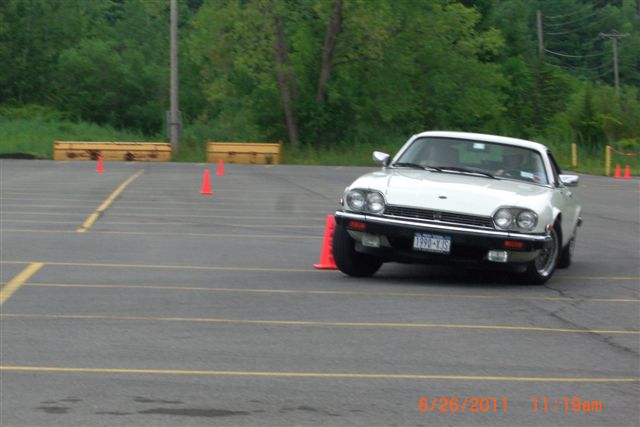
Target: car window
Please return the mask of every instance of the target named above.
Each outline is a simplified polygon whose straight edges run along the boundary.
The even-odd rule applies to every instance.
[[[419,164],[417,165],[444,168],[448,167],[465,168],[488,173],[497,177],[541,184],[548,184],[549,182],[541,155],[536,151],[518,146],[452,138],[425,137],[416,139],[403,153],[396,162]]]

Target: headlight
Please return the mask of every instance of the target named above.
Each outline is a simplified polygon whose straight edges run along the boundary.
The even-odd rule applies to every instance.
[[[536,226],[537,222],[537,215],[531,211],[525,210],[520,212],[517,217],[516,222],[519,228],[526,230],[531,230]]]
[[[366,201],[364,194],[361,191],[353,190],[349,191],[346,197],[347,204],[349,208],[355,211],[362,211],[365,209]]]
[[[530,231],[536,227],[538,218],[536,213],[527,209],[513,207],[499,208],[494,215],[493,218],[494,223],[498,229],[514,231],[521,231],[525,232]]]
[[[511,224],[512,224],[513,220],[513,215],[509,209],[503,209],[498,210],[494,216],[494,222],[498,228],[504,229],[508,229]]]
[[[384,199],[380,193],[375,192],[371,192],[367,194],[367,200],[368,210],[373,213],[380,213],[384,210],[385,206]]]
[[[376,191],[360,190],[351,190],[347,192],[345,197],[347,206],[349,209],[357,212],[368,212],[378,214],[384,210],[385,206],[384,196]]]

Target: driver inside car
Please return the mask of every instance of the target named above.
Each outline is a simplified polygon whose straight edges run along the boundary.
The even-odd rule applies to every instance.
[[[496,176],[502,176],[516,178],[520,178],[522,172],[523,154],[517,153],[509,153],[505,152],[503,155],[503,161],[501,166],[495,173]]]
[[[547,184],[546,175],[540,157],[532,153],[530,154],[522,150],[515,151],[510,150],[503,153],[503,161],[501,167],[495,172],[495,176],[499,176],[517,179],[525,181],[531,181],[542,184]]]

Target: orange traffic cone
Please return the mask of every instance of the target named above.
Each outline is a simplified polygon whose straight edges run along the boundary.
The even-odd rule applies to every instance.
[[[620,164],[616,164],[616,166],[614,176],[615,179],[620,179],[621,177],[621,169]]]
[[[216,176],[224,176],[225,174],[224,170],[223,161],[224,160],[220,159],[218,161],[218,166],[216,174]]]
[[[96,171],[98,173],[104,173],[104,168],[102,154],[98,155]]]
[[[209,195],[213,195],[213,193],[211,189],[210,176],[209,170],[205,170],[204,173],[203,177],[202,188],[200,194]]]
[[[335,219],[333,215],[328,215],[327,217],[320,261],[318,264],[314,264],[315,269],[337,269],[333,255],[332,251],[333,247],[333,238],[335,227]]]
[[[623,178],[626,179],[631,179],[630,167],[631,166],[627,165],[625,166],[625,170]]]

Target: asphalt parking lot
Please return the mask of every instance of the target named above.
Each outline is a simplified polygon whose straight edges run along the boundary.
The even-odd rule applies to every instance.
[[[202,173],[207,166],[214,175],[216,165],[124,163],[105,163],[105,174],[96,174],[94,162],[66,162],[2,160],[0,164],[0,325],[1,426],[421,426],[436,425],[535,426],[635,426],[640,424],[640,181],[584,176],[576,192],[583,205],[585,222],[579,233],[574,264],[543,286],[518,286],[499,274],[438,267],[386,265],[373,278],[353,279],[331,270],[315,270],[312,265],[319,260],[326,217],[331,214],[344,187],[368,168],[226,165],[225,177],[212,176],[212,196],[200,195]]]

